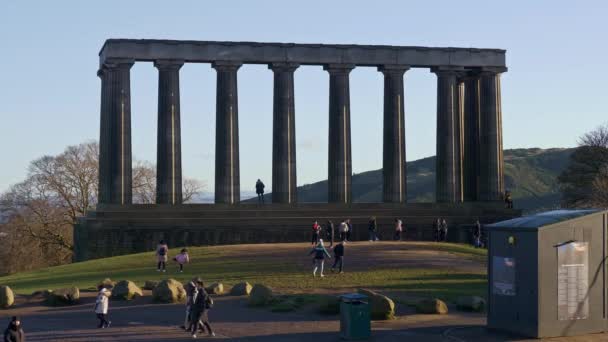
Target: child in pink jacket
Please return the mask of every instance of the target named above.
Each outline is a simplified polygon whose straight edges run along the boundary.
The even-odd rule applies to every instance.
[[[184,247],[176,257],[174,257],[174,261],[176,261],[179,265],[179,272],[183,272],[183,265],[190,262],[189,257],[186,247],[185,249]]]

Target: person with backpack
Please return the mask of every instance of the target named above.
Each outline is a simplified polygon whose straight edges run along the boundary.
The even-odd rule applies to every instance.
[[[109,299],[111,292],[101,284],[98,287],[99,292],[96,298],[95,306],[94,310],[98,319],[99,319],[99,323],[98,328],[109,328],[112,322],[108,320],[107,317],[109,305]]]
[[[168,247],[164,240],[160,240],[156,250],[157,262],[157,270],[159,273],[162,269],[162,272],[166,272],[166,263],[168,259],[167,254],[168,256]]]
[[[401,241],[402,237],[403,228],[403,224],[402,222],[399,218],[395,218],[395,231],[394,240],[399,241]]]
[[[191,329],[192,337],[195,338],[197,337],[197,331],[199,327],[203,328],[202,326],[206,327],[208,332],[209,336],[216,336],[212,329],[209,322],[208,316],[208,312],[213,306],[213,300],[206,291],[204,287],[204,283],[201,281],[197,281],[197,294],[193,304],[191,308]]]
[[[330,248],[333,246],[334,242],[334,225],[332,221],[328,219],[327,224],[326,230],[327,236],[327,238],[330,242]]]
[[[318,242],[320,237],[321,226],[319,225],[317,221],[314,221],[312,228],[311,245],[315,246]]]
[[[377,236],[377,222],[375,217],[371,217],[368,224],[369,240],[370,242],[374,242],[379,240]]]
[[[323,244],[323,240],[320,238],[318,244],[309,252],[309,256],[310,255],[314,254],[313,261],[313,277],[316,277],[317,270],[321,271],[320,272],[320,277],[324,277],[323,271],[324,269],[324,262],[325,256],[331,258],[330,254],[328,253]]]
[[[186,248],[183,248],[177,256],[172,259],[179,264],[179,271],[180,273],[183,272],[183,265],[187,263],[189,263],[190,259],[189,258],[188,252]]]
[[[333,266],[332,265],[331,270],[333,273],[335,269],[338,264],[339,264],[339,273],[343,273],[343,268],[344,248],[344,244],[345,243],[341,242],[340,243],[336,245],[333,249],[333,251],[335,259]]]
[[[22,328],[21,321],[17,316],[13,316],[7,327],[4,332],[4,337],[3,342],[25,342],[25,334]]]

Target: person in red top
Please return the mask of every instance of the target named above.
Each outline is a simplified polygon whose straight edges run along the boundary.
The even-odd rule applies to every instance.
[[[311,242],[313,246],[317,244],[319,240],[321,228],[321,227],[316,220],[313,224],[312,229],[312,235]]]

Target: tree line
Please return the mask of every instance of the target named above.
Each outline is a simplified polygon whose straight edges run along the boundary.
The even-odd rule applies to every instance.
[[[0,250],[0,256],[3,261],[0,265],[0,274],[4,274],[69,263],[71,260],[73,248],[73,225],[79,217],[86,216],[89,211],[94,209],[97,203],[99,146],[97,142],[88,142],[66,148],[63,152],[55,156],[44,156],[33,161],[29,165],[26,178],[21,182],[13,185],[5,192],[0,195],[0,242],[3,246]],[[133,161],[133,203],[154,203],[156,192],[156,169],[153,163],[142,161]],[[203,183],[195,179],[185,178],[183,184],[183,202],[190,202],[204,187]]]

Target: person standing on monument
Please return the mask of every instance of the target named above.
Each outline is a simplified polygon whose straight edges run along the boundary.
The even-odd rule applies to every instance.
[[[441,222],[441,241],[446,242],[448,241],[448,226],[446,221],[444,217]]]
[[[168,247],[164,240],[160,240],[158,245],[157,246],[156,250],[157,262],[157,271],[159,271],[166,272],[166,263],[168,259],[168,251],[169,253]]]
[[[321,271],[320,272],[320,277],[324,277],[323,271],[324,269],[324,262],[325,256],[331,258],[330,254],[328,253],[323,244],[323,240],[320,238],[318,243],[309,253],[311,256],[314,252],[313,265],[313,277],[316,277],[317,270]]]
[[[327,238],[330,242],[330,248],[333,246],[334,242],[334,225],[332,221],[330,220],[328,220],[326,230]]]
[[[314,221],[312,228],[311,242],[312,246],[316,245],[318,243],[320,236],[321,226],[319,225],[317,221]]]
[[[371,217],[368,224],[369,241],[372,242],[378,241],[379,240],[377,236],[377,222],[375,217]]]
[[[98,319],[99,319],[99,323],[98,328],[106,328],[110,327],[111,322],[107,318],[109,303],[109,297],[112,293],[101,284],[97,287],[99,291],[96,299],[95,306],[94,310]]]
[[[258,197],[258,203],[263,204],[264,202],[264,190],[265,186],[263,182],[259,179],[256,182],[255,186],[256,190],[256,193]]]
[[[354,237],[353,225],[352,224],[350,218],[345,220],[347,221],[345,222],[348,228],[346,235],[347,235],[346,239],[349,241],[353,241],[351,240],[351,236]]]
[[[395,229],[394,240],[399,241],[401,241],[402,238],[403,226],[402,220],[398,219],[400,218],[395,218]]]

